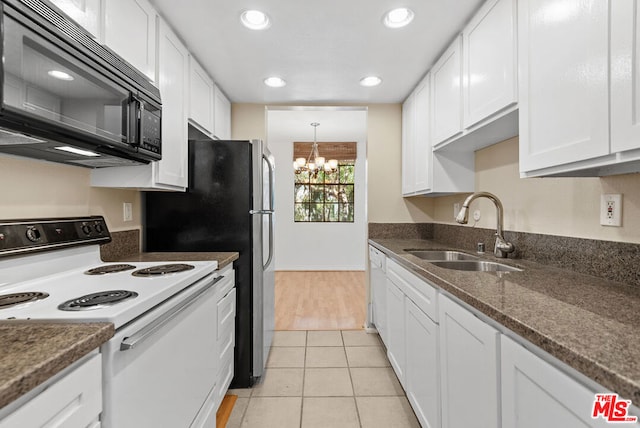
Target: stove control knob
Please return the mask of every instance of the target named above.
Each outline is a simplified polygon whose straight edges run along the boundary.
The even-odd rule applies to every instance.
[[[91,232],[91,227],[88,225],[86,224],[82,226],[81,229],[84,234],[89,235]]]
[[[98,223],[96,223],[94,227],[95,227],[95,231],[100,234],[102,234],[104,230],[102,224]]]
[[[41,235],[40,231],[36,228],[35,227],[31,227],[27,229],[26,234],[27,239],[28,239],[33,242],[37,242],[41,239]]]

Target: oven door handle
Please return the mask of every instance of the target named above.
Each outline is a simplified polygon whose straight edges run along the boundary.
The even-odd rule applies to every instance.
[[[163,326],[182,313],[192,305],[215,284],[224,278],[224,276],[218,276],[206,287],[193,295],[183,302],[177,305],[167,312],[159,317],[151,323],[146,326],[132,335],[125,338],[120,345],[120,350],[125,351],[133,349],[153,335]]]

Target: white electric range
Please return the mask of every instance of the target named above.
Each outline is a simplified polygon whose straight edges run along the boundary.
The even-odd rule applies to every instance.
[[[19,221],[0,221],[0,319],[27,319],[80,322],[112,322],[116,330],[115,336],[102,346],[103,408],[101,423],[102,428],[151,427],[163,426],[180,427],[205,427],[215,418],[213,391],[216,373],[216,290],[225,278],[219,275],[216,261],[104,263],[100,260],[99,244],[111,241],[103,217]]]

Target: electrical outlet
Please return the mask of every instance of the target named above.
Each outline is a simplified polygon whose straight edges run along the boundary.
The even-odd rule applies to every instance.
[[[132,209],[132,203],[128,202],[123,202],[123,221],[131,221],[133,220]]]
[[[614,226],[619,227],[622,223],[622,194],[601,194],[600,220],[600,224],[606,226]]]
[[[457,218],[458,215],[460,210],[460,203],[454,203],[453,208],[453,215],[454,219]]]
[[[478,209],[473,212],[473,217],[475,221],[479,221],[481,217],[481,214],[479,209]]]

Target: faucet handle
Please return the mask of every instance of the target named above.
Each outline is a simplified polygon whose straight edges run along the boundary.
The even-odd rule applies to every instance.
[[[508,253],[514,252],[515,247],[512,243],[505,241],[503,237],[498,235],[496,239],[494,250],[495,257],[506,258]]]

